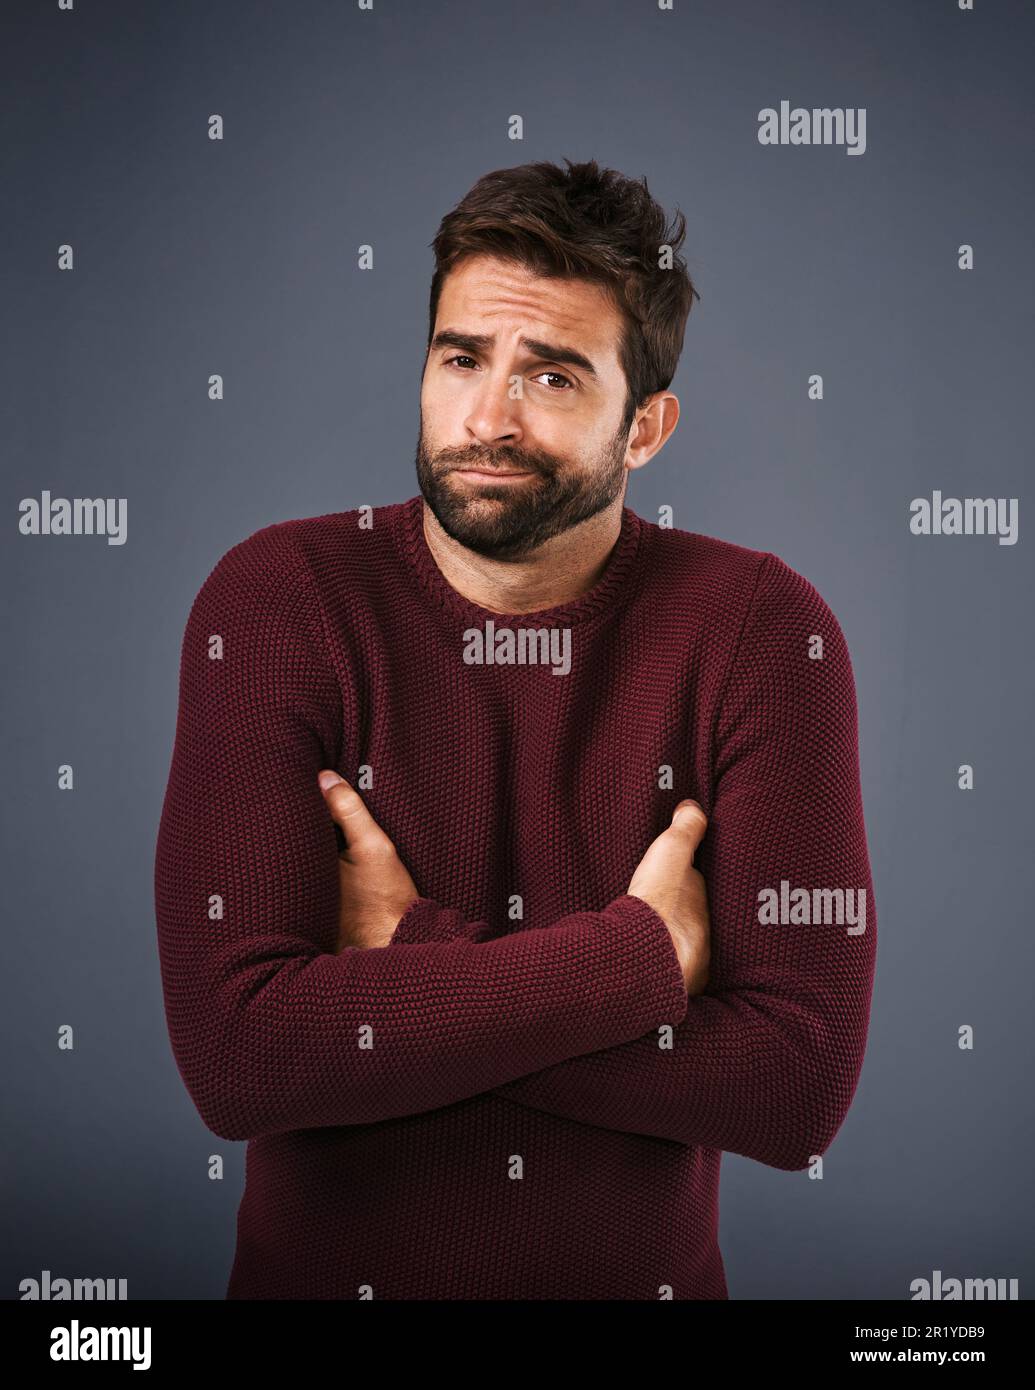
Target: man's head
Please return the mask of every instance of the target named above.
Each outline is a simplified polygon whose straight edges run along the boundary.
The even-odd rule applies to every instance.
[[[501,170],[484,176],[443,220],[433,244],[437,264],[431,288],[428,349],[422,382],[417,471],[421,492],[446,534],[476,552],[502,560],[522,558],[544,541],[624,498],[627,470],[642,466],[662,446],[678,419],[678,401],[667,389],[675,372],[695,291],[678,252],[686,231],[681,212],[671,228],[645,185],[609,170],[565,160],[567,171],[545,162]]]

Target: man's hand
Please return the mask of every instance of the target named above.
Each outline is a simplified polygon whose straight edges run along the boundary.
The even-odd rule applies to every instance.
[[[704,811],[693,800],[684,800],[675,808],[671,825],[652,842],[635,870],[627,892],[647,902],[663,919],[670,931],[690,996],[701,993],[707,985],[710,960],[710,921],[705,880],[693,866],[693,857],[708,824]]]
[[[369,948],[387,946],[406,908],[420,896],[393,843],[372,817],[358,793],[334,771],[326,770],[319,774],[318,781],[332,817],[343,833],[346,848],[339,856],[339,881],[340,895],[338,955],[347,947]]]

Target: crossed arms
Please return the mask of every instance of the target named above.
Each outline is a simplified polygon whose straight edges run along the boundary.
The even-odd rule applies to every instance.
[[[262,534],[226,554],[198,593],[184,634],[176,740],[156,851],[155,882],[160,960],[172,1049],[187,1089],[208,1128],[232,1140],[303,1128],[367,1123],[434,1109],[487,1091],[579,1122],[739,1153],[778,1168],[799,1169],[832,1141],[854,1094],[864,1052],[874,962],[875,926],[858,775],[854,682],[841,628],[816,592],[775,557],[767,557],[718,713],[708,832],[695,861],[707,880],[712,932],[710,981],[706,993],[689,999],[667,927],[649,905],[625,893],[596,912],[574,912],[552,924],[493,939],[451,906],[421,898],[387,948],[333,954],[339,928],[335,833],[314,778],[340,745],[340,690],[327,658],[316,595],[301,556],[267,578],[268,548],[284,548],[279,536]],[[756,895],[786,879],[794,888],[867,890],[865,931],[832,922],[761,923]],[[807,638],[824,635],[824,660],[807,660]],[[211,635],[223,638],[223,660],[209,660]]]

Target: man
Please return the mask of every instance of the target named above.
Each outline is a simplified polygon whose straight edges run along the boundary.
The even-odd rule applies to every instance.
[[[406,1299],[722,1299],[729,1297],[716,1236],[719,1169],[723,1149],[792,1172],[824,1152],[844,1120],[862,1065],[874,968],[875,920],[859,783],[854,680],[842,630],[816,589],[775,555],[644,520],[623,504],[628,474],[658,453],[679,418],[672,381],[694,292],[679,256],[683,220],[671,231],[643,181],[570,161],[497,171],[479,181],[438,230],[417,454],[419,495],[406,502],[269,525],[227,552],[198,593],[184,634],[178,727],[156,855],[156,901],[167,1018],[179,1070],[206,1125],[249,1146],[229,1298]]]

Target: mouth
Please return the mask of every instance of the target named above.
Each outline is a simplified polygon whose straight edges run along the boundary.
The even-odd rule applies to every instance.
[[[534,476],[531,470],[510,470],[504,471],[473,468],[460,468],[453,471],[478,481],[492,482],[522,478]]]

